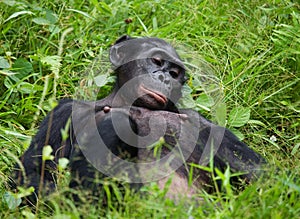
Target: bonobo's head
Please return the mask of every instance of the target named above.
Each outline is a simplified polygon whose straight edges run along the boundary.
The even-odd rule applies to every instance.
[[[124,36],[119,39],[116,42],[110,49],[110,60],[117,75],[117,87],[118,89],[126,87],[125,92],[122,92],[122,98],[136,106],[145,107],[151,109],[173,109],[174,105],[181,96],[181,90],[182,86],[186,80],[185,73],[185,68],[174,48],[162,39],[154,38],[132,38],[128,36]],[[131,100],[134,96],[134,101]]]

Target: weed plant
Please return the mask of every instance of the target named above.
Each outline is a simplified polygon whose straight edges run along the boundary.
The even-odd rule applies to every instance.
[[[1,0],[0,6],[0,218],[168,218],[300,218],[300,182],[299,178],[300,158],[300,5],[298,0],[258,0],[254,1],[238,0],[197,0],[151,1],[131,0],[102,1],[20,0]],[[61,178],[58,191],[48,198],[48,202],[41,201],[38,212],[31,211],[30,207],[14,207],[7,196],[7,176],[20,155],[25,151],[41,120],[55,105],[56,100],[75,97],[75,94],[82,85],[87,85],[89,81],[82,76],[100,54],[104,53],[117,38],[125,33],[134,36],[154,36],[163,38],[174,44],[183,45],[186,52],[192,54],[192,61],[205,63],[204,72],[188,72],[190,76],[184,91],[184,99],[180,102],[184,106],[194,108],[210,119],[232,130],[252,148],[262,154],[272,167],[277,166],[279,171],[272,171],[265,177],[245,187],[245,189],[233,188],[222,173],[225,190],[210,194],[200,191],[198,196],[202,203],[182,198],[177,204],[164,197],[165,191],[160,191],[155,183],[145,186],[142,193],[134,193],[127,187],[122,188],[114,187],[107,203],[103,204],[100,197],[93,197],[85,191],[75,191],[86,200],[77,206],[67,194],[71,190],[67,187],[68,173]],[[100,91],[97,98],[105,97],[112,89],[114,77],[107,71],[96,86]],[[197,77],[208,72],[213,72],[214,88],[203,88]],[[217,96],[212,92],[206,92],[217,88]],[[115,182],[105,182],[113,186]]]

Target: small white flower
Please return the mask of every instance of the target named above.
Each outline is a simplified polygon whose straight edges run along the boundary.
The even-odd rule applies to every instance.
[[[276,142],[277,140],[276,136],[272,135],[270,138],[270,139],[272,142]]]

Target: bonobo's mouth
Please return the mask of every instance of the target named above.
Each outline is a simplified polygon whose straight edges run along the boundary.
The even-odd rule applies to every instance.
[[[148,95],[153,98],[158,102],[162,104],[166,104],[167,102],[167,97],[161,93],[157,91],[155,91],[145,87],[142,83],[139,87],[140,90],[147,95]]]

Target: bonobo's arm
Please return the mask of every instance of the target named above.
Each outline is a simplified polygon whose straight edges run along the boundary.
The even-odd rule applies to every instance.
[[[137,148],[124,143],[119,137],[120,132],[129,139],[134,140],[134,134],[136,129],[129,117],[128,111],[121,108],[112,108],[106,105],[101,111],[97,111],[92,117],[85,113],[81,116],[80,114],[73,114],[73,128],[77,144],[70,160],[70,165],[72,176],[70,187],[82,188],[86,188],[93,192],[95,196],[101,193],[101,183],[99,183],[103,178],[108,176],[112,177],[136,173],[135,169],[128,170],[120,161],[124,160],[129,161],[135,161],[137,156]],[[115,128],[115,125],[119,127],[118,132]]]
[[[95,117],[95,111],[103,109],[110,101],[106,98],[102,100],[94,102],[86,102],[69,99],[61,100],[57,106],[47,115],[40,125],[40,127],[37,133],[34,137],[29,147],[25,152],[20,159],[25,171],[25,173],[21,171],[22,168],[16,165],[12,176],[10,182],[12,188],[16,188],[17,185],[33,186],[37,192],[40,184],[40,180],[42,163],[42,151],[44,146],[49,145],[53,148],[54,161],[45,161],[44,178],[43,183],[45,184],[42,186],[50,191],[55,188],[55,174],[53,174],[57,167],[56,166],[59,158],[64,157],[69,159],[74,149],[73,146],[76,141],[73,134],[72,120],[68,128],[66,126],[73,113],[78,117],[75,119],[80,120],[80,124],[83,125],[88,122],[91,117]],[[69,135],[66,141],[63,143],[61,130],[66,128],[69,130]]]
[[[178,144],[186,157],[186,163],[190,162],[197,163],[204,166],[209,165],[211,153],[214,155],[214,166],[223,171],[229,166],[232,172],[236,172],[245,173],[242,177],[247,181],[249,181],[261,172],[261,169],[266,162],[263,157],[251,149],[237,138],[234,134],[227,129],[216,125],[203,117],[195,111],[191,110],[180,110],[181,114],[165,111],[152,111],[142,108],[132,108],[131,113],[132,120],[136,123],[137,129],[140,133],[149,132],[149,125],[148,121],[152,118],[156,118],[156,124],[151,128],[155,128],[159,127],[163,120],[167,125],[167,131],[164,133],[158,131],[158,133],[153,132],[157,139],[161,136],[165,136],[165,140],[168,145],[178,146]],[[165,154],[169,153],[165,150]]]
[[[16,165],[13,178],[14,178],[14,182],[11,183],[14,188],[17,185],[26,185],[33,186],[37,192],[40,182],[40,178],[42,163],[42,150],[45,145],[51,145],[56,156],[58,154],[59,150],[62,145],[62,139],[60,131],[62,129],[65,127],[67,122],[71,115],[72,111],[72,106],[73,100],[67,99],[59,102],[58,106],[55,107],[45,118],[40,125],[40,127],[37,133],[33,139],[29,147],[25,152],[20,159],[24,168],[25,172],[24,174],[18,165]],[[46,169],[44,173],[44,182],[51,191],[55,186],[53,177],[50,171],[56,169],[56,163],[47,160],[46,165]],[[64,147],[60,152],[63,153],[63,156],[69,156],[71,148]]]

